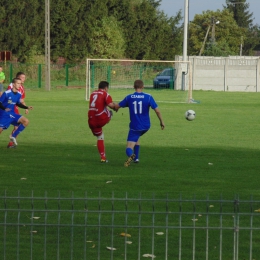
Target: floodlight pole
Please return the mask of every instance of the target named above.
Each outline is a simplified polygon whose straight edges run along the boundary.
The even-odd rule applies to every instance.
[[[51,87],[50,78],[50,5],[49,0],[45,0],[45,89],[49,91],[50,91]]]
[[[184,11],[184,29],[183,46],[183,61],[187,61],[187,47],[188,29],[188,22],[189,4],[189,0],[185,0]],[[185,90],[185,82],[187,71],[187,66],[185,66],[186,70],[184,71],[182,71],[182,90]]]

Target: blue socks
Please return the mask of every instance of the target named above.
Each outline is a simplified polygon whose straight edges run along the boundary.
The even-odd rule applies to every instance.
[[[133,154],[133,150],[130,148],[126,148],[126,155],[129,157]]]
[[[135,156],[135,160],[138,159],[139,159],[139,157],[140,145],[135,145],[134,150],[134,151],[130,148],[126,148],[126,154],[129,158],[134,152]]]
[[[22,124],[20,124],[16,130],[12,133],[12,136],[16,138],[18,134],[20,134],[25,128],[26,127]]]
[[[135,145],[134,150],[135,156],[135,160],[139,159],[139,155],[140,145]]]

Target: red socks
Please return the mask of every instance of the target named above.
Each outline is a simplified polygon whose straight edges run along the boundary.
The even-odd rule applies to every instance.
[[[106,159],[105,152],[104,140],[97,140],[97,146],[101,159]]]

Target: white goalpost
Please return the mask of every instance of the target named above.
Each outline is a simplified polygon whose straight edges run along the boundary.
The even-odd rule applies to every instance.
[[[142,79],[146,89],[160,90],[165,91],[165,102],[182,103],[188,103],[192,102],[192,67],[190,61],[173,61],[151,60],[139,60],[117,59],[96,59],[86,58],[86,100],[89,100],[91,92],[97,89],[100,81],[109,81],[110,91],[116,89],[121,89],[125,90],[129,89],[129,92],[133,90],[133,84],[136,79]],[[184,89],[181,81],[181,80],[183,71],[186,76]]]

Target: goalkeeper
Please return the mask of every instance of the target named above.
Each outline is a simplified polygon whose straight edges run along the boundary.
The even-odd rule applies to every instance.
[[[115,109],[117,110],[121,107],[128,107],[130,116],[130,123],[129,127],[130,127],[127,139],[127,143],[126,154],[128,158],[123,165],[127,168],[134,159],[134,163],[139,163],[140,137],[149,130],[151,125],[150,120],[149,112],[150,106],[154,110],[160,122],[161,129],[163,130],[165,126],[159,109],[153,97],[149,94],[143,92],[144,85],[142,80],[136,80],[134,83],[134,87],[135,91],[134,93],[126,96],[122,101],[115,105]]]

